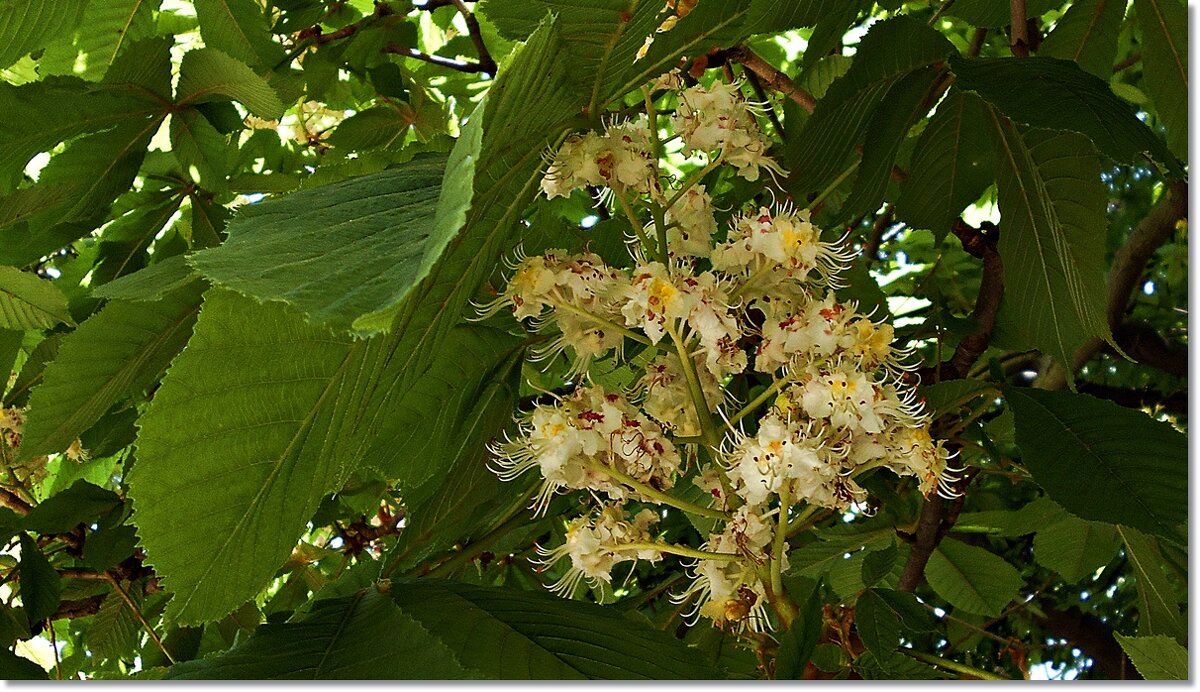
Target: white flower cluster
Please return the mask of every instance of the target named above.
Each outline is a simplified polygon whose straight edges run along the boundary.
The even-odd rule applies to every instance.
[[[934,492],[948,477],[947,450],[929,436],[929,421],[904,378],[906,353],[892,348],[893,328],[835,297],[840,274],[854,255],[839,241],[823,240],[808,211],[785,206],[761,207],[718,224],[709,190],[696,179],[678,182],[658,179],[658,138],[645,120],[569,139],[553,159],[542,185],[547,196],[565,195],[583,185],[607,186],[623,205],[639,204],[651,219],[649,225],[624,210],[639,240],[629,268],[611,266],[594,253],[553,250],[517,260],[505,290],[483,311],[487,316],[505,309],[550,337],[545,358],[570,357],[571,392],[522,416],[518,432],[493,448],[497,473],[506,480],[536,468],[543,482],[533,506],[541,513],[557,492],[586,489],[601,505],[595,515],[571,521],[563,545],[542,552],[546,566],[569,556],[571,567],[554,589],[569,594],[581,581],[610,582],[613,565],[673,552],[696,559],[694,584],[680,596],[698,599],[694,611],[724,625],[767,628],[770,591],[762,579],[764,564],[780,570],[789,519],[820,508],[843,510],[867,497],[854,478],[879,466],[917,479],[923,493]],[[736,86],[718,83],[675,91],[679,103],[671,122],[686,154],[699,150],[708,156],[707,173],[727,163],[735,175],[754,181],[762,168],[782,170],[765,155],[769,144]],[[723,521],[699,550],[659,543],[650,531],[658,514],[645,508],[629,519],[626,502],[672,506]],[[597,358],[609,358],[641,373],[628,392],[607,391],[586,377]],[[708,502],[698,506],[669,493],[683,479],[703,489]],[[748,391],[752,400],[739,409],[730,391]],[[627,347],[645,353],[627,360]],[[703,465],[683,461],[708,458]]]

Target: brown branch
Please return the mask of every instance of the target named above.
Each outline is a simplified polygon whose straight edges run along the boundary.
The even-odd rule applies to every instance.
[[[9,509],[21,515],[25,515],[32,509],[31,505],[10,490],[4,488],[0,488],[0,505]]]
[[[988,31],[986,27],[976,28],[972,36],[972,40],[967,52],[968,57],[978,57],[985,42]]]
[[[465,20],[469,35],[477,51],[479,61],[480,71],[494,77],[497,69],[497,64],[491,55],[483,39],[481,29],[475,14],[468,9],[462,0],[451,0]]]
[[[1094,616],[1084,613],[1077,606],[1066,610],[1057,610],[1054,602],[1050,599],[1042,599],[1038,602],[1044,614],[1035,614],[1033,620],[1048,632],[1059,638],[1066,639],[1092,659],[1095,667],[1111,679],[1138,679],[1142,678],[1115,639],[1111,628]]]
[[[738,45],[726,52],[726,59],[737,62],[760,79],[768,86],[786,96],[798,104],[807,112],[811,114],[816,106],[816,100],[810,93],[796,85],[792,79],[759,56],[746,46]]]
[[[1030,43],[1029,39],[1026,6],[1026,0],[1010,0],[1011,20],[1011,39],[1010,48],[1013,55],[1021,58],[1029,56]]]
[[[1183,181],[1174,181],[1131,234],[1125,244],[1115,253],[1108,280],[1107,299],[1107,317],[1110,329],[1114,331],[1114,341],[1121,331],[1125,313],[1135,289],[1139,284],[1148,263],[1158,248],[1173,236],[1177,221],[1188,217],[1188,184]],[[1145,330],[1140,330],[1125,336],[1127,342],[1144,357],[1165,366],[1178,361],[1174,358],[1154,358],[1165,353],[1153,340],[1144,340]],[[1092,338],[1075,352],[1071,368],[1075,373],[1102,350],[1105,344],[1102,339]],[[1047,389],[1061,389],[1067,385],[1067,370],[1057,362],[1041,378],[1037,386]],[[1186,375],[1186,353],[1182,373]],[[1122,346],[1128,355],[1135,356]]]
[[[1139,52],[1132,55],[1126,59],[1118,63],[1114,64],[1113,69],[1114,74],[1118,73],[1135,65],[1142,60],[1142,53]]]
[[[872,224],[872,228],[870,238],[864,244],[862,250],[862,255],[868,264],[877,262],[879,249],[882,242],[883,236],[887,229],[891,227],[894,216],[894,206],[889,203],[882,214],[877,217]]]
[[[1176,377],[1185,378],[1188,374],[1188,345],[1166,340],[1152,325],[1133,319],[1124,322],[1113,330],[1113,338],[1122,351],[1136,362],[1159,370]],[[1112,348],[1107,347],[1106,352],[1119,356]]]
[[[912,545],[897,587],[899,591],[912,592],[921,583],[927,563],[942,540],[950,531],[958,519],[964,504],[966,489],[978,474],[978,468],[967,468],[954,485],[957,496],[949,501],[936,491],[925,499],[915,532],[910,536],[900,536],[910,540]]]

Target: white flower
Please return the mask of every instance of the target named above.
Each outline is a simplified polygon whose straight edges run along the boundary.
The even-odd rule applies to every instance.
[[[773,173],[786,173],[766,154],[771,142],[760,130],[751,110],[736,84],[727,84],[717,79],[711,86],[697,85],[681,91],[679,106],[671,124],[684,142],[684,153],[721,151],[725,161],[736,168],[740,176],[750,181],[758,180],[760,169],[765,168]]]
[[[673,206],[666,211],[665,218],[667,225],[668,250],[672,257],[707,257],[711,251],[712,236],[717,231],[717,225],[712,211],[711,200],[704,185],[695,185],[687,190]]]
[[[838,243],[820,241],[820,230],[810,222],[810,211],[804,210],[794,211],[784,204],[772,210],[762,206],[754,213],[741,215],[734,220],[726,242],[716,246],[712,254],[713,267],[744,278],[756,288],[765,289],[787,280],[837,288],[836,276],[854,256],[853,252]]]
[[[566,557],[570,558],[571,566],[565,575],[550,588],[553,592],[569,597],[581,579],[585,579],[594,587],[601,582],[612,583],[611,570],[618,563],[640,559],[655,562],[662,558],[658,550],[642,548],[629,549],[622,547],[637,543],[649,543],[653,541],[649,528],[658,522],[658,517],[652,510],[644,509],[631,521],[627,519],[624,508],[620,504],[603,503],[595,515],[576,518],[570,522],[562,545],[552,550],[537,548],[542,558],[540,565],[549,566]]]
[[[696,598],[696,604],[687,616],[703,615],[719,625],[727,623],[738,629],[765,631],[770,629],[766,589],[758,575],[757,566],[767,560],[767,549],[773,537],[774,524],[766,521],[752,508],[745,506],[737,511],[721,533],[711,535],[703,547],[708,552],[737,555],[745,559],[724,560],[708,559],[700,560],[693,570],[695,581],[684,591],[672,598],[680,603]]]
[[[658,190],[658,180],[654,173],[654,162],[648,123],[643,120],[609,124],[603,133],[590,132],[583,135],[573,135],[567,139],[553,158],[541,183],[542,191],[550,198],[569,195],[573,190],[589,185],[604,186],[624,191],[629,190],[644,194]]]
[[[649,362],[645,367],[645,375],[635,384],[635,390],[643,395],[642,406],[646,413],[672,431],[675,436],[694,437],[701,435],[701,426],[681,363],[676,355],[662,355]],[[699,370],[697,374],[710,412],[716,412],[724,395],[719,383],[707,370]]]

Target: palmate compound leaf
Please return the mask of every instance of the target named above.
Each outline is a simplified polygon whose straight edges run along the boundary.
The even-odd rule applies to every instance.
[[[229,240],[219,247],[197,253],[188,260],[197,270],[219,284],[263,300],[277,300],[293,305],[313,320],[340,331],[348,330],[358,317],[395,307],[428,270],[427,255],[440,249],[433,235],[434,213],[447,160],[444,154],[420,155],[399,168],[299,192],[245,208],[229,225]]]
[[[670,635],[598,605],[560,599],[545,593],[479,587],[431,579],[367,588],[355,596],[319,601],[305,618],[295,622],[263,625],[243,644],[217,656],[172,666],[167,676],[173,679],[412,679],[482,678],[487,679],[686,679],[717,677],[716,671],[700,663],[701,656]]]
[[[20,454],[25,458],[63,451],[80,435],[95,423],[114,405],[126,397],[142,394],[159,376],[188,340],[195,322],[204,285],[202,281],[192,281],[153,303],[111,302],[62,340],[58,357],[47,367],[40,384],[32,391]]]
[[[1079,518],[1130,526],[1155,535],[1178,539],[1180,525],[1187,523],[1188,466],[1186,437],[1164,422],[1157,421],[1142,412],[1086,395],[1021,388],[1007,388],[1004,396],[1016,415],[1016,442],[1022,453],[1022,462],[1051,498]]]
[[[406,370],[402,342],[395,334],[357,341],[305,321],[299,312],[278,303],[261,304],[224,289],[210,289],[190,343],[173,364],[138,426],[137,461],[128,475],[137,528],[148,559],[174,596],[167,613],[183,624],[217,619],[253,597],[283,563],[324,495],[337,490],[365,462],[395,455],[394,439],[406,421],[398,419],[408,402],[416,400],[433,409],[459,389],[475,387],[520,344],[514,337],[486,328],[464,327],[452,332],[440,357],[426,371]],[[432,453],[391,468],[401,488],[421,482],[449,463],[449,455]]]
[[[1020,129],[994,110],[988,111],[995,148],[997,185],[1002,228],[998,248],[1004,264],[1004,294],[997,320],[997,341],[1038,349],[1064,364],[1071,364],[1074,350],[1093,336],[1112,342],[1105,312],[1104,269],[1106,190],[1101,180],[1099,161],[1087,140],[1078,133]]]

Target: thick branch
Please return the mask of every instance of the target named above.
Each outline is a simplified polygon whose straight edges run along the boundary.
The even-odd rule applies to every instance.
[[[745,46],[739,45],[729,50],[726,54],[727,59],[741,64],[760,79],[768,86],[793,100],[809,113],[814,111],[816,104],[815,98],[809,93],[795,84],[793,80]]]
[[[482,72],[494,76],[498,66],[490,53],[483,39],[479,23],[475,15],[465,5],[463,0],[451,0],[465,20],[469,35],[477,51]]]
[[[1055,610],[1055,605],[1050,599],[1044,599],[1039,602],[1044,615],[1035,615],[1034,619],[1044,629],[1057,637],[1067,639],[1093,660],[1094,666],[1111,679],[1142,679],[1115,639],[1112,630],[1096,617],[1082,612],[1075,606],[1065,611]]]
[[[1011,53],[1017,57],[1029,57],[1029,39],[1026,6],[1026,0],[1010,0],[1011,20]]]

